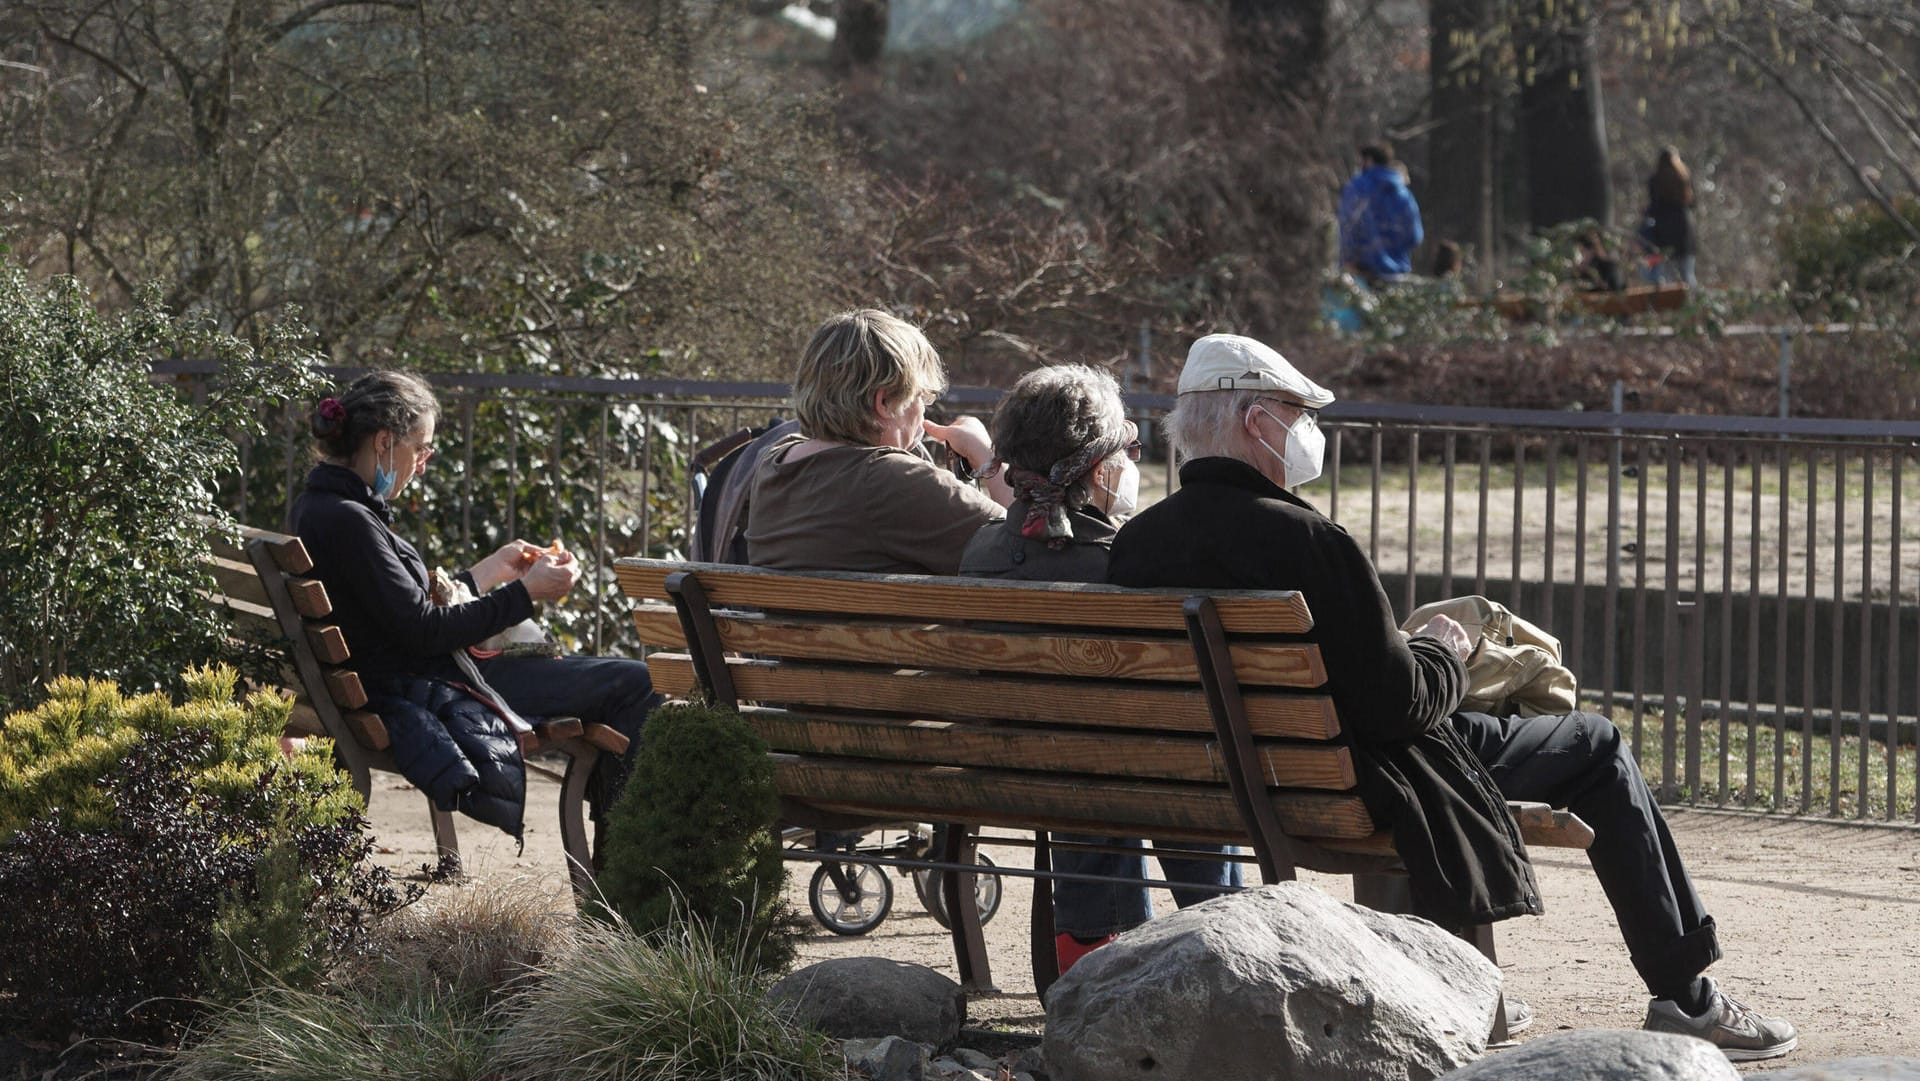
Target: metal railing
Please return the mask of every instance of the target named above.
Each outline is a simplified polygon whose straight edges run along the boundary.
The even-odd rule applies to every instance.
[[[1329,434],[1327,475],[1301,492],[1362,541],[1400,615],[1427,601],[1470,592],[1498,599],[1560,638],[1587,705],[1615,716],[1665,800],[1766,810],[1916,821],[1915,713],[1920,713],[1920,626],[1910,599],[1920,588],[1920,546],[1905,535],[1920,424],[1486,409],[1339,402],[1322,415]],[[435,559],[470,559],[510,536],[564,533],[589,562],[592,589],[577,590],[564,628],[586,649],[622,652],[635,644],[610,567],[613,556],[683,554],[694,520],[687,462],[706,443],[785,413],[785,385],[487,375],[434,375],[445,409],[437,442],[442,449],[400,524]],[[245,478],[227,493],[236,515],[257,525],[283,520],[307,459],[301,425],[287,417],[276,440],[244,447]],[[986,411],[1000,391],[956,387],[943,402],[955,411]],[[1146,499],[1175,482],[1164,443],[1147,467]],[[1129,410],[1149,423],[1173,405],[1168,396],[1129,395]],[[204,367],[177,363],[156,370],[190,382]]]

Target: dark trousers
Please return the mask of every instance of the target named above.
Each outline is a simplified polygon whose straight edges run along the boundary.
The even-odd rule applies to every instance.
[[[1577,712],[1562,716],[1496,718],[1482,714],[1460,714],[1452,722],[1478,758],[1487,765],[1500,791],[1509,799],[1542,802],[1571,810],[1592,827],[1596,836],[1587,855],[1613,910],[1635,966],[1654,997],[1672,997],[1721,956],[1714,925],[1690,881],[1659,808],[1619,730],[1607,719],[1595,714]]]
[[[575,717],[586,723],[601,723],[618,731],[632,742],[621,760],[602,755],[587,794],[597,823],[620,792],[641,744],[641,730],[648,712],[663,698],[654,691],[647,665],[636,659],[570,656],[553,658],[503,656],[476,662],[483,677],[516,711],[529,718]]]

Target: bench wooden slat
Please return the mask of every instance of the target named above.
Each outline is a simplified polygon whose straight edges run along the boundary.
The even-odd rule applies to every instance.
[[[775,616],[716,613],[715,622],[722,644],[728,651],[791,659],[869,662],[879,658],[897,666],[975,669],[1005,673],[1199,682],[1200,676],[1187,638],[1110,635],[1001,632],[965,626],[884,622],[832,625]],[[1234,644],[1230,649],[1241,684],[1311,688],[1325,684],[1325,671],[1316,644]],[[642,642],[650,646],[685,648],[684,634],[676,610],[662,604],[635,605],[632,616]]]
[[[773,750],[797,754],[1065,773],[1088,773],[1224,784],[1225,775],[1211,738],[1195,736],[1182,738],[940,721],[902,721],[797,714],[787,710],[748,706],[741,712]],[[1339,746],[1264,743],[1255,745],[1262,771],[1275,786],[1346,791],[1356,784],[1349,750]]]
[[[356,710],[368,703],[368,698],[357,672],[345,669],[335,669],[325,673],[327,688],[332,701],[342,710]]]
[[[303,543],[298,537],[249,527],[242,529],[243,542],[260,542],[266,547],[275,563],[283,573],[290,575],[305,575],[312,571],[313,565]]]
[[[1544,804],[1510,801],[1507,806],[1520,828],[1524,843],[1529,847],[1545,847],[1583,849],[1590,847],[1594,836],[1591,827],[1570,811],[1554,809]],[[1315,843],[1334,851],[1390,857],[1396,856],[1390,830],[1381,830],[1366,838],[1343,840],[1320,840]]]
[[[390,737],[383,722],[379,716],[370,712],[355,710],[342,713],[342,717],[354,738],[362,746],[371,750],[382,751],[390,748]]]
[[[333,614],[330,600],[323,583],[316,579],[289,577],[285,581],[293,607],[304,617],[311,619],[321,619]]]
[[[271,615],[272,602],[250,562],[238,562],[224,558],[217,557],[208,561],[221,594],[229,601],[239,601],[256,607]]]
[[[902,675],[890,670],[779,664],[738,658],[729,660],[729,670],[742,700],[780,703],[835,712],[857,710],[907,714],[916,718],[996,720],[1185,732],[1214,733],[1213,720],[1200,688],[1056,681],[928,672]],[[1251,732],[1256,737],[1325,740],[1338,736],[1339,726],[1329,697],[1250,691],[1244,697]],[[683,654],[653,653],[647,657],[656,685],[668,693],[686,695],[695,684],[690,658]]]
[[[837,575],[825,572],[798,575],[725,565],[630,559],[616,560],[616,574],[628,598],[672,603],[664,583],[670,573],[695,571],[712,607],[754,608],[889,617],[929,621],[969,620],[1185,631],[1182,604],[1191,591],[1126,589],[1108,586],[1059,583],[1018,583],[973,579],[932,579],[913,576]],[[1254,634],[1305,634],[1313,625],[1303,597],[1296,593],[1211,592],[1228,632]]]
[[[306,629],[308,642],[319,662],[330,665],[337,665],[346,661],[350,656],[343,634],[336,625],[309,625]]]
[[[774,753],[776,785],[782,794],[809,803],[828,803],[855,812],[1014,827],[1064,829],[1095,833],[1151,835],[1157,827],[1242,839],[1246,832],[1230,791],[1221,786],[1115,781],[1092,785],[1065,778],[980,769],[821,759]],[[1376,830],[1359,797],[1280,791],[1269,795],[1276,813],[1287,832],[1304,837],[1365,838]]]

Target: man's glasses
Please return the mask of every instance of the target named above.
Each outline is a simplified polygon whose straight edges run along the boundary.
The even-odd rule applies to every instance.
[[[1144,450],[1142,442],[1138,437],[1138,426],[1132,422],[1126,422],[1127,439],[1122,448],[1129,460],[1137,463],[1142,460]]]

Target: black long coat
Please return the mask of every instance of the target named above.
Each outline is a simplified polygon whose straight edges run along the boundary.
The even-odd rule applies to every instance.
[[[1543,911],[1533,871],[1504,799],[1451,722],[1466,687],[1465,668],[1440,641],[1402,636],[1377,575],[1359,546],[1344,529],[1240,460],[1204,457],[1182,465],[1179,490],[1125,524],[1112,546],[1109,581],[1128,586],[1301,591],[1308,602],[1328,672],[1328,691],[1353,742],[1362,798],[1375,819],[1389,824],[1409,874],[1414,911],[1445,926],[1460,927]]]

